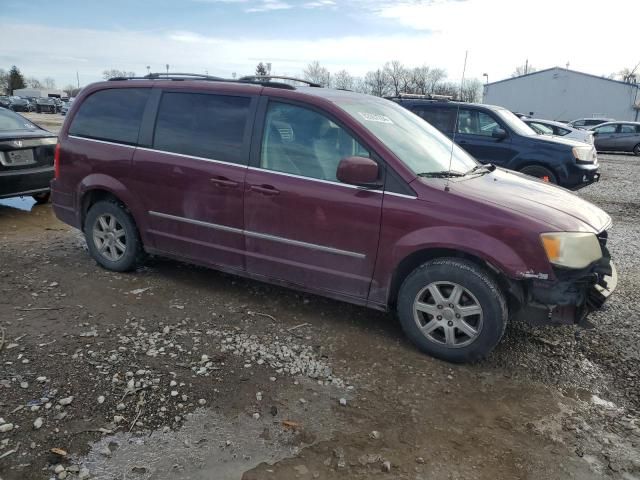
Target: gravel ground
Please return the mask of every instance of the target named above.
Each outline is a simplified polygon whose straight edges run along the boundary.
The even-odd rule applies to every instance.
[[[29,200],[0,201],[0,325],[6,335],[0,352],[0,474],[2,480],[53,478],[148,479],[379,478],[438,479],[549,478],[640,478],[640,402],[638,374],[640,308],[635,301],[640,283],[639,160],[630,156],[601,156],[604,179],[579,193],[611,213],[614,219],[609,245],[620,274],[619,287],[604,310],[590,317],[595,328],[532,328],[522,324],[510,324],[503,342],[486,363],[456,367],[423,356],[407,342],[393,316],[154,257],[133,274],[117,274],[99,269],[86,253],[81,235],[55,220],[49,206],[33,206]]]

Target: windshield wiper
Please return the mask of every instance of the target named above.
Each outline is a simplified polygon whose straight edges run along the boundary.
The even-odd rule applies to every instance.
[[[440,171],[426,172],[420,173],[417,175],[421,177],[432,178],[445,178],[462,177],[466,175],[465,173],[456,171],[442,170],[444,171]]]
[[[497,167],[494,165],[490,163],[486,164],[481,164],[474,167],[465,174],[479,173],[481,172],[486,173],[494,171]]]

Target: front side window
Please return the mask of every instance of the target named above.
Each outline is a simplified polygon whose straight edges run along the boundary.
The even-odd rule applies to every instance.
[[[114,88],[95,92],[84,100],[73,120],[68,134],[77,136],[133,145],[137,143],[140,126],[146,102],[150,92],[151,88]],[[49,99],[45,102],[54,105],[53,100]]]
[[[264,127],[261,154],[261,167],[265,169],[329,181],[337,181],[336,174],[339,163],[344,158],[351,156],[370,157],[369,152],[363,147],[344,129],[322,114],[309,109],[284,103],[270,102],[267,111]]]
[[[477,162],[465,151],[454,143],[446,136],[434,127],[403,107],[391,101],[368,96],[352,95],[345,95],[333,101],[364,128],[379,139],[397,158],[416,174],[423,174],[447,171],[465,172],[476,166]]]
[[[615,133],[617,129],[617,125],[605,125],[601,127],[599,127],[594,129],[597,133],[602,134],[606,134]]]
[[[244,97],[206,94],[165,92],[161,99],[155,127],[153,149],[233,163],[246,163],[246,159],[242,155],[246,128],[249,115],[251,98]]]
[[[485,136],[492,136],[494,130],[501,128],[493,117],[483,112],[475,110],[461,109],[458,116],[458,133]]]

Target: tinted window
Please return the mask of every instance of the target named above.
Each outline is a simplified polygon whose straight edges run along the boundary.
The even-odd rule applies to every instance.
[[[604,126],[593,129],[600,134],[616,133],[617,125],[606,125]]]
[[[154,136],[154,148],[165,151],[235,163],[246,163],[246,159],[242,157],[243,141],[249,113],[251,98],[208,94],[182,93],[164,93],[161,99]]]
[[[129,144],[136,144],[142,117],[150,89],[140,88],[124,88],[120,89],[111,89],[99,91],[86,98],[74,118],[68,134],[79,136]]]
[[[639,132],[640,131],[639,126],[632,125],[628,124],[622,124],[620,133],[629,134],[634,134]]]
[[[554,131],[555,131],[557,135],[564,136],[570,133],[570,130],[560,127],[554,126]]]
[[[266,116],[261,153],[261,168],[325,180],[336,181],[336,173],[339,162],[345,157],[354,156],[369,157],[369,153],[345,130],[320,113],[302,107],[274,102],[270,102]]]
[[[454,109],[438,107],[434,108],[414,107],[414,112],[442,132],[448,133],[453,131],[455,116],[456,111]]]
[[[554,130],[548,126],[545,125],[540,123],[534,122],[527,122],[529,126],[531,126],[537,133],[541,134],[552,135],[554,134]]]
[[[491,136],[494,130],[500,127],[494,118],[483,112],[475,110],[460,109],[458,119],[458,133],[467,134],[486,136]]]

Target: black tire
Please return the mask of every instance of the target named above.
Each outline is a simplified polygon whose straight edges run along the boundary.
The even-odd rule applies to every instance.
[[[531,165],[525,167],[520,170],[520,172],[540,179],[550,183],[557,184],[557,179],[554,173],[550,170],[544,167],[537,165]]]
[[[640,156],[640,143],[633,148],[633,151],[634,155],[639,156]]]
[[[50,191],[45,191],[47,192],[42,192],[32,195],[32,197],[38,205],[39,204],[45,204],[49,202],[51,194]]]
[[[508,308],[504,294],[498,284],[486,270],[471,261],[455,258],[440,258],[428,262],[415,269],[404,281],[400,289],[397,307],[400,322],[404,331],[411,341],[422,351],[434,357],[447,361],[457,363],[475,362],[484,359],[497,345],[504,334],[508,317]],[[433,330],[432,337],[428,337],[419,327],[418,323],[436,321],[435,317],[415,311],[414,303],[428,286],[445,285],[449,282],[455,284],[464,290],[461,301],[466,297],[472,304],[481,307],[481,313],[475,317],[477,336],[472,340],[470,336],[466,341],[471,343],[465,344],[465,334],[455,326],[451,327],[455,330],[454,342],[460,340],[459,344],[448,346],[433,339],[441,331],[444,338],[445,323],[452,324],[459,321],[451,317],[449,321],[440,314],[437,329]],[[453,315],[454,310],[445,308],[435,311]],[[451,300],[447,297],[445,303]]]
[[[100,201],[92,205],[87,214],[84,225],[84,232],[89,252],[99,265],[109,270],[123,272],[135,269],[140,259],[142,252],[142,243],[135,222],[125,206],[115,201]],[[119,258],[108,258],[109,252],[101,253],[98,239],[94,238],[94,227],[100,223],[99,217],[108,218],[115,217],[115,227],[120,226],[124,232],[121,242],[126,247]],[[112,244],[106,249],[116,248],[110,238]],[[121,253],[117,249],[116,254]]]

